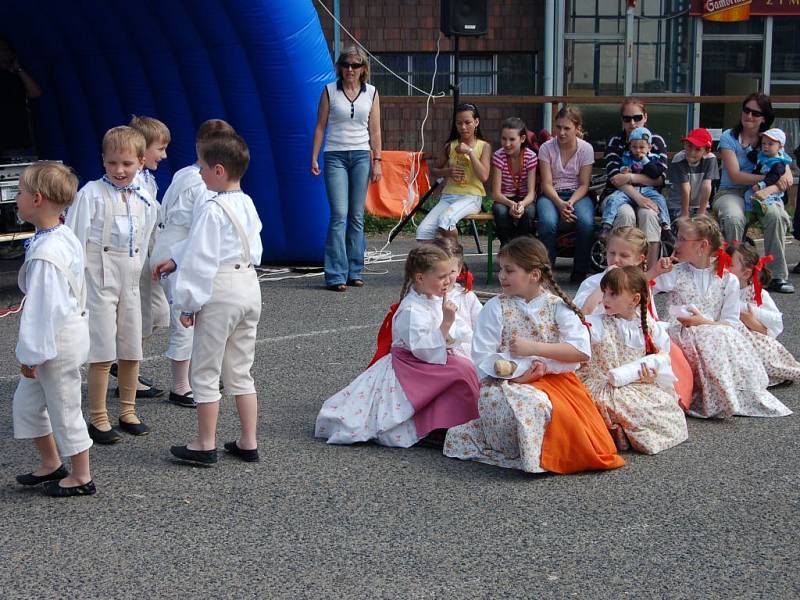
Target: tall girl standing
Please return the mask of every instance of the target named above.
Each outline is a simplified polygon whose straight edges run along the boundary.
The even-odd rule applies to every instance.
[[[455,426],[477,417],[477,401],[479,385],[474,366],[469,360],[455,355],[449,348],[457,341],[450,336],[458,308],[445,297],[452,278],[451,258],[442,250],[429,243],[413,249],[407,257],[400,305],[392,319],[392,351],[375,362],[349,385],[324,403],[316,421],[315,434],[333,444],[348,444],[370,440],[386,446],[409,447],[434,430]]]
[[[739,331],[739,283],[735,276],[725,270],[728,256],[722,249],[722,234],[716,222],[707,215],[678,219],[678,235],[673,256],[682,262],[673,267],[671,258],[661,258],[649,274],[656,277],[653,293],[666,292],[670,318],[669,334],[673,342],[681,347],[693,371],[695,385],[690,413],[695,416],[724,418],[732,415],[749,416],[785,416],[792,412],[767,390],[768,376],[760,362],[751,360],[756,353],[749,340]]]
[[[342,51],[336,63],[337,80],[326,85],[320,97],[317,121],[313,141],[311,172],[316,176],[321,173],[318,157],[327,130],[323,169],[326,188],[331,213],[325,246],[324,264],[325,282],[330,291],[345,292],[348,286],[359,287],[364,285],[362,274],[364,266],[364,213],[368,180],[378,181],[381,177],[381,155],[380,104],[377,90],[367,82],[369,75],[369,65],[366,54],[359,48],[353,46]]]
[[[685,441],[688,435],[685,417],[677,402],[677,395],[671,380],[672,371],[668,361],[659,368],[663,373],[646,365],[637,365],[640,360],[651,354],[666,353],[670,347],[670,340],[664,324],[658,323],[648,314],[649,286],[644,271],[636,266],[626,266],[609,270],[601,279],[603,314],[590,315],[586,320],[591,324],[592,356],[587,365],[579,371],[579,375],[592,396],[620,450],[634,449],[645,454],[655,454]],[[612,381],[609,374],[614,368],[638,366],[639,378],[625,386]]]
[[[579,284],[591,270],[590,263],[590,250],[594,234],[594,204],[588,194],[594,157],[593,147],[581,138],[583,125],[581,112],[575,107],[564,106],[557,114],[555,120],[555,137],[542,145],[539,150],[539,166],[542,194],[536,202],[538,221],[538,236],[545,245],[553,266],[556,258],[556,235],[560,224],[567,224],[576,228],[577,234],[571,280]]]
[[[494,152],[492,160],[492,179],[491,186],[493,202],[492,210],[498,237],[502,246],[516,236],[534,235],[536,178],[538,159],[535,152],[530,148],[525,124],[520,118],[512,117],[502,122],[501,129],[501,148]]]
[[[457,106],[455,110],[454,122],[447,142],[443,148],[435,166],[430,170],[433,177],[446,177],[446,183],[439,201],[417,227],[416,239],[422,241],[434,239],[437,235],[458,238],[457,222],[465,216],[480,211],[482,200],[486,193],[484,185],[490,175],[491,145],[484,140],[480,127],[480,119],[478,108],[473,104],[465,103]]]
[[[448,431],[444,451],[447,456],[533,472],[549,471],[559,473],[618,468],[624,464],[605,425],[590,396],[573,371],[590,357],[589,332],[582,322],[582,315],[553,280],[547,253],[540,241],[522,236],[509,242],[498,254],[499,278],[503,293],[489,301],[480,313],[473,337],[473,359],[482,378],[479,403],[480,418]],[[503,371],[509,362],[511,369]]]

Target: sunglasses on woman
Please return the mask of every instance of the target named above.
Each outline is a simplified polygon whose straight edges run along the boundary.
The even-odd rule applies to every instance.
[[[340,67],[344,70],[350,69],[353,70],[357,70],[363,67],[363,63],[357,63],[343,62]]]
[[[742,106],[742,112],[745,114],[750,115],[756,118],[759,118],[764,116],[763,112],[758,110],[754,110],[746,106]]]
[[[622,120],[626,123],[635,122],[639,122],[643,120],[645,115],[641,114],[637,114],[635,115],[624,115],[622,116]]]

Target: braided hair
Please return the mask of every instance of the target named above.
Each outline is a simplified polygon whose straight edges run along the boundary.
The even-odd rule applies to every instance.
[[[645,342],[646,354],[655,354],[659,351],[651,337],[647,321],[647,306],[649,299],[649,285],[645,274],[639,266],[628,266],[609,270],[600,281],[600,287],[603,292],[607,290],[615,294],[624,292],[640,295],[639,304],[641,326]]]
[[[524,236],[515,238],[500,249],[497,257],[504,257],[509,259],[523,270],[529,273],[535,270],[540,270],[542,281],[547,288],[564,301],[567,306],[578,316],[582,323],[586,324],[585,318],[582,312],[572,301],[569,297],[558,285],[553,277],[551,265],[545,246],[537,239],[531,237]]]
[[[432,269],[437,263],[450,261],[450,256],[446,252],[436,245],[429,243],[415,246],[409,253],[405,262],[404,275],[404,279],[401,291],[400,303],[407,294],[417,274],[424,273]]]

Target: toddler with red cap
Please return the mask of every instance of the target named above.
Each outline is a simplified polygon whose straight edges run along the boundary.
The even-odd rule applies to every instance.
[[[670,185],[667,195],[667,202],[671,220],[706,213],[712,191],[712,181],[719,179],[719,168],[716,156],[711,152],[712,140],[710,132],[704,128],[695,128],[682,138],[683,150],[675,154],[669,166],[668,175]]]
[[[772,128],[761,133],[761,150],[752,149],[748,154],[748,159],[756,165],[752,173],[765,175],[764,179],[745,192],[744,199],[746,212],[752,211],[760,217],[765,213],[765,207],[783,201],[783,194],[776,185],[792,160],[783,149],[786,143],[786,135],[780,128]]]

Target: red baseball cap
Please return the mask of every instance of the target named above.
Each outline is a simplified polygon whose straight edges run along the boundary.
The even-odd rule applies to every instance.
[[[696,128],[689,132],[681,141],[686,141],[698,147],[704,147],[710,149],[712,146],[712,138],[710,132],[704,128]]]

